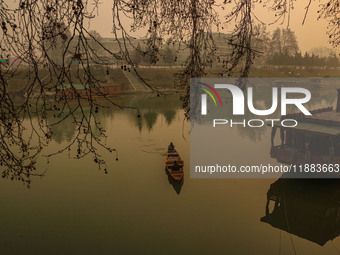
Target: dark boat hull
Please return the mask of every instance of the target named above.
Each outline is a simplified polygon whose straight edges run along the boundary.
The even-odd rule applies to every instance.
[[[180,156],[175,149],[174,151],[168,152],[166,154],[166,159],[165,163],[166,169],[173,179],[177,181],[181,181],[182,177],[183,179],[184,171],[184,163]],[[175,161],[179,168],[180,169],[173,169]]]

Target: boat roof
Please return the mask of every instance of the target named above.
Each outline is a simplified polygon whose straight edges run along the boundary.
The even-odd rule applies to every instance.
[[[326,111],[313,114],[310,116],[305,116],[304,120],[309,120],[315,122],[319,122],[332,124],[336,124],[340,125],[340,112],[338,112],[334,110],[330,111]]]
[[[68,84],[58,85],[57,88],[58,90],[67,89],[71,89],[73,88],[77,90],[80,90],[87,89],[95,87],[88,84],[82,84],[76,83],[74,84]]]
[[[340,135],[340,125],[333,125],[322,123],[316,123],[305,121],[298,121],[298,123],[296,127],[292,127],[288,129],[293,129],[306,132],[322,134],[326,135],[335,136]],[[281,123],[278,123],[274,126],[281,127]]]

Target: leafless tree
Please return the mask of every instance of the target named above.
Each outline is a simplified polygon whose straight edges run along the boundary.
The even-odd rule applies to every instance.
[[[47,157],[75,148],[76,152],[75,157],[82,158],[89,154],[93,156],[95,163],[106,172],[105,161],[98,152],[98,146],[114,153],[114,148],[107,147],[103,141],[106,133],[95,116],[101,106],[93,99],[98,95],[105,97],[112,105],[122,108],[106,96],[100,85],[100,77],[94,75],[90,63],[106,64],[97,54],[96,49],[98,45],[107,50],[94,35],[87,31],[84,24],[93,17],[97,4],[93,6],[85,1],[77,0],[70,1],[66,0],[52,2],[47,0],[37,1],[31,1],[20,1],[15,4],[11,3],[11,7],[4,1],[0,1],[0,19],[1,23],[0,38],[0,54],[2,59],[11,59],[8,66],[2,64],[0,68],[0,95],[1,99],[0,116],[1,120],[0,127],[0,163],[3,169],[2,176],[8,178],[22,180],[25,184],[30,185],[30,176],[36,174],[44,174],[35,172],[37,157],[54,136],[50,128],[60,124],[68,118],[72,118],[77,127],[77,131],[72,141],[65,147]],[[22,103],[15,102],[10,92],[11,86],[15,86],[21,82],[21,89],[26,98]],[[75,87],[76,82],[82,84],[86,90],[86,94],[81,94]],[[90,106],[90,111],[84,111],[85,106]],[[15,79],[21,75],[21,80]],[[114,58],[119,57],[111,53]]]

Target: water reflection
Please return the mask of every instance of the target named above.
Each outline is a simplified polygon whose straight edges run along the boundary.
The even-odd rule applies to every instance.
[[[145,129],[151,132],[159,116],[164,116],[166,124],[170,125],[173,121],[180,106],[179,95],[169,95],[161,97],[158,97],[154,95],[127,95],[117,99],[117,104],[136,108],[136,110],[132,109],[128,109],[124,110],[124,114],[131,120],[130,123],[136,126],[140,133]],[[71,117],[69,117],[60,124],[51,127],[53,134],[53,139],[60,144],[64,141],[71,141],[76,132],[76,125]],[[111,107],[105,100],[96,100],[106,108],[101,108],[96,116],[97,118],[102,124],[105,130],[107,128],[105,120],[114,118],[115,113],[122,111]],[[90,110],[90,108],[85,106],[82,110]],[[81,112],[76,112],[75,115],[81,115]],[[53,118],[53,115],[48,117]]]
[[[106,129],[110,142],[119,148],[120,159],[117,163],[113,157],[112,171],[105,175],[93,169],[92,159],[86,159],[69,161],[67,155],[60,155],[49,164],[48,177],[34,183],[34,189],[25,191],[10,183],[3,181],[2,185],[1,232],[1,254],[24,254],[29,246],[33,254],[45,254],[48,249],[56,254],[68,254],[70,250],[75,254],[137,254],[141,253],[152,254],[275,254],[277,250],[278,228],[300,237],[296,243],[298,254],[335,254],[334,248],[327,244],[321,247],[311,242],[323,244],[337,236],[339,232],[338,215],[338,185],[326,181],[280,180],[268,192],[268,212],[265,216],[266,192],[272,181],[268,179],[254,180],[223,180],[185,179],[186,185],[183,192],[183,183],[175,182],[163,173],[166,148],[170,141],[174,142],[179,149],[187,166],[189,161],[189,142],[182,139],[183,112],[178,111],[180,105],[176,96],[164,98],[150,97],[151,104],[145,96],[135,97],[131,95],[122,97],[119,103],[139,107],[140,119],[136,110],[116,110],[111,108],[100,110],[98,116]],[[233,145],[226,153],[228,157],[235,150],[238,142],[243,141],[239,162],[245,163],[252,153],[260,157],[260,161],[276,163],[270,156],[270,128],[265,126],[265,130],[236,127],[238,132],[228,132],[228,138]],[[72,124],[71,120],[54,131],[59,134],[58,141],[65,141],[71,137]],[[144,114],[152,111],[157,114],[157,120],[149,132]],[[284,254],[294,254],[285,243],[283,238]],[[182,212],[175,225],[170,219]],[[175,246],[169,246],[168,236],[174,238]],[[328,105],[320,95],[319,103]],[[56,151],[60,144],[51,143]],[[339,246],[340,239],[336,239],[334,243]],[[278,202],[275,208],[275,195]],[[177,226],[188,226],[181,229]]]
[[[164,116],[166,121],[167,125],[170,125],[174,119],[178,110],[180,106],[180,99],[178,95],[168,95],[159,97],[154,95],[147,95],[143,96],[139,95],[132,96],[125,96],[121,99],[124,100],[124,104],[134,107],[138,108],[137,119],[135,112],[131,111],[130,110],[128,114],[134,119],[135,126],[136,125],[141,133],[144,127],[149,131],[152,131],[153,127],[157,121],[160,116]]]
[[[124,113],[131,119],[131,123],[135,125],[141,133],[144,128],[150,132],[160,116],[164,116],[165,122],[169,125],[172,123],[180,106],[179,95],[170,95],[159,97],[152,95],[125,95],[118,99],[116,103],[127,106],[135,107],[139,110],[125,110]],[[318,91],[312,91],[313,96],[311,101],[307,105],[308,109],[315,109],[322,106],[334,105],[336,100],[336,96],[334,92],[334,88],[324,89]],[[60,125],[53,126],[52,130],[54,134],[54,139],[59,143],[65,141],[70,141],[76,132],[76,126],[70,118]],[[244,127],[240,125],[235,127],[240,135],[240,136],[248,139],[253,142],[260,142],[270,129],[270,127],[264,126],[261,128],[251,128],[248,126]],[[254,105],[259,108],[270,108],[272,101],[267,99],[271,97],[271,89],[262,87],[253,89],[257,99],[255,100]],[[105,124],[105,119],[110,118],[112,119],[115,113],[120,110],[110,107],[106,104],[107,108],[101,109],[97,115],[100,120]],[[245,119],[250,119],[254,117],[249,111],[246,111],[244,116],[234,116],[233,119],[239,122]],[[226,118],[228,116],[232,116],[232,108],[229,107]],[[278,112],[270,118],[279,118]],[[103,105],[107,102],[98,100]],[[232,103],[229,99],[224,103]]]
[[[69,117],[64,120],[63,124],[59,125],[55,125],[51,127],[52,135],[53,133],[53,138],[57,143],[61,144],[65,140],[69,142],[72,138],[74,135],[76,131],[76,125],[71,117]]]
[[[157,119],[158,113],[153,111],[149,111],[143,114],[143,118],[145,121],[147,127],[149,131],[152,130],[153,125],[156,123]]]
[[[322,246],[340,235],[340,180],[336,179],[319,180],[295,179],[285,179],[281,178],[270,185],[270,188],[267,193],[267,202],[265,212],[265,216],[261,218],[261,221],[269,224],[274,227],[318,244]]]
[[[167,123],[169,126],[172,122],[176,114],[176,111],[174,110],[167,110],[163,112],[163,114],[165,117]]]
[[[165,172],[168,178],[168,181],[169,183],[178,195],[180,194],[182,187],[184,184],[184,178],[185,176],[182,177],[181,181],[177,181],[173,179],[167,170],[165,166]]]

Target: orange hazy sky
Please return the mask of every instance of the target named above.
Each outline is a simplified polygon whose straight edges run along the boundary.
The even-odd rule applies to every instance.
[[[301,51],[303,52],[315,47],[332,47],[328,42],[328,36],[326,35],[327,23],[325,20],[317,20],[317,13],[319,2],[312,1],[307,18],[303,26],[302,23],[306,7],[309,1],[307,0],[299,0],[294,3],[295,7],[291,14],[289,27],[296,33]],[[112,1],[103,1],[100,5],[98,14],[91,22],[90,29],[96,30],[104,37],[108,37],[112,36],[111,32],[112,26]],[[260,19],[266,23],[270,23],[274,17],[267,9],[261,6],[255,6],[255,13]],[[286,21],[283,25],[277,24],[266,27],[271,31],[278,27],[284,28],[288,26]],[[219,11],[220,16],[223,17],[223,12]],[[125,20],[125,24],[128,26],[129,22]]]
[[[332,47],[328,42],[328,37],[326,33],[327,23],[324,19],[317,20],[318,15],[317,11],[319,8],[319,1],[313,0],[312,1],[306,21],[303,26],[302,23],[305,12],[305,8],[310,0],[296,0],[294,3],[294,10],[291,11],[290,23],[289,27],[295,32],[299,43],[300,49],[303,52],[315,47]],[[96,17],[91,20],[89,29],[98,31],[103,37],[112,37],[112,5],[113,1],[106,0],[100,2],[98,13],[95,13]],[[257,5],[254,12],[264,23],[270,23],[274,20],[274,15],[261,5]],[[283,28],[287,27],[287,21],[283,25],[275,24],[267,27],[269,31],[273,31],[275,28],[279,27]],[[17,7],[18,4],[18,0],[12,1],[4,1],[11,7]],[[230,9],[223,12],[220,8],[218,10],[221,20],[226,13],[226,12],[230,12]],[[126,19],[122,22],[128,28],[130,22]],[[229,31],[220,31],[224,33]],[[222,0],[216,0],[221,2]],[[91,8],[91,3],[89,5]],[[92,2],[93,0],[88,1]]]
[[[317,11],[319,10],[319,2],[313,1],[312,2],[308,12],[307,17],[304,24],[302,24],[306,9],[305,8],[308,4],[309,0],[299,0],[294,3],[294,8],[291,13],[290,18],[289,26],[295,33],[297,37],[301,51],[309,50],[314,47],[332,47],[328,41],[328,37],[326,33],[327,27],[327,21],[323,19],[317,19],[318,17]],[[267,17],[267,22],[273,19],[273,15],[270,15],[265,8],[257,8],[256,12],[264,21]],[[278,26],[283,28],[287,26],[287,22],[282,25],[277,24],[270,26],[268,26],[268,30],[272,31]]]

